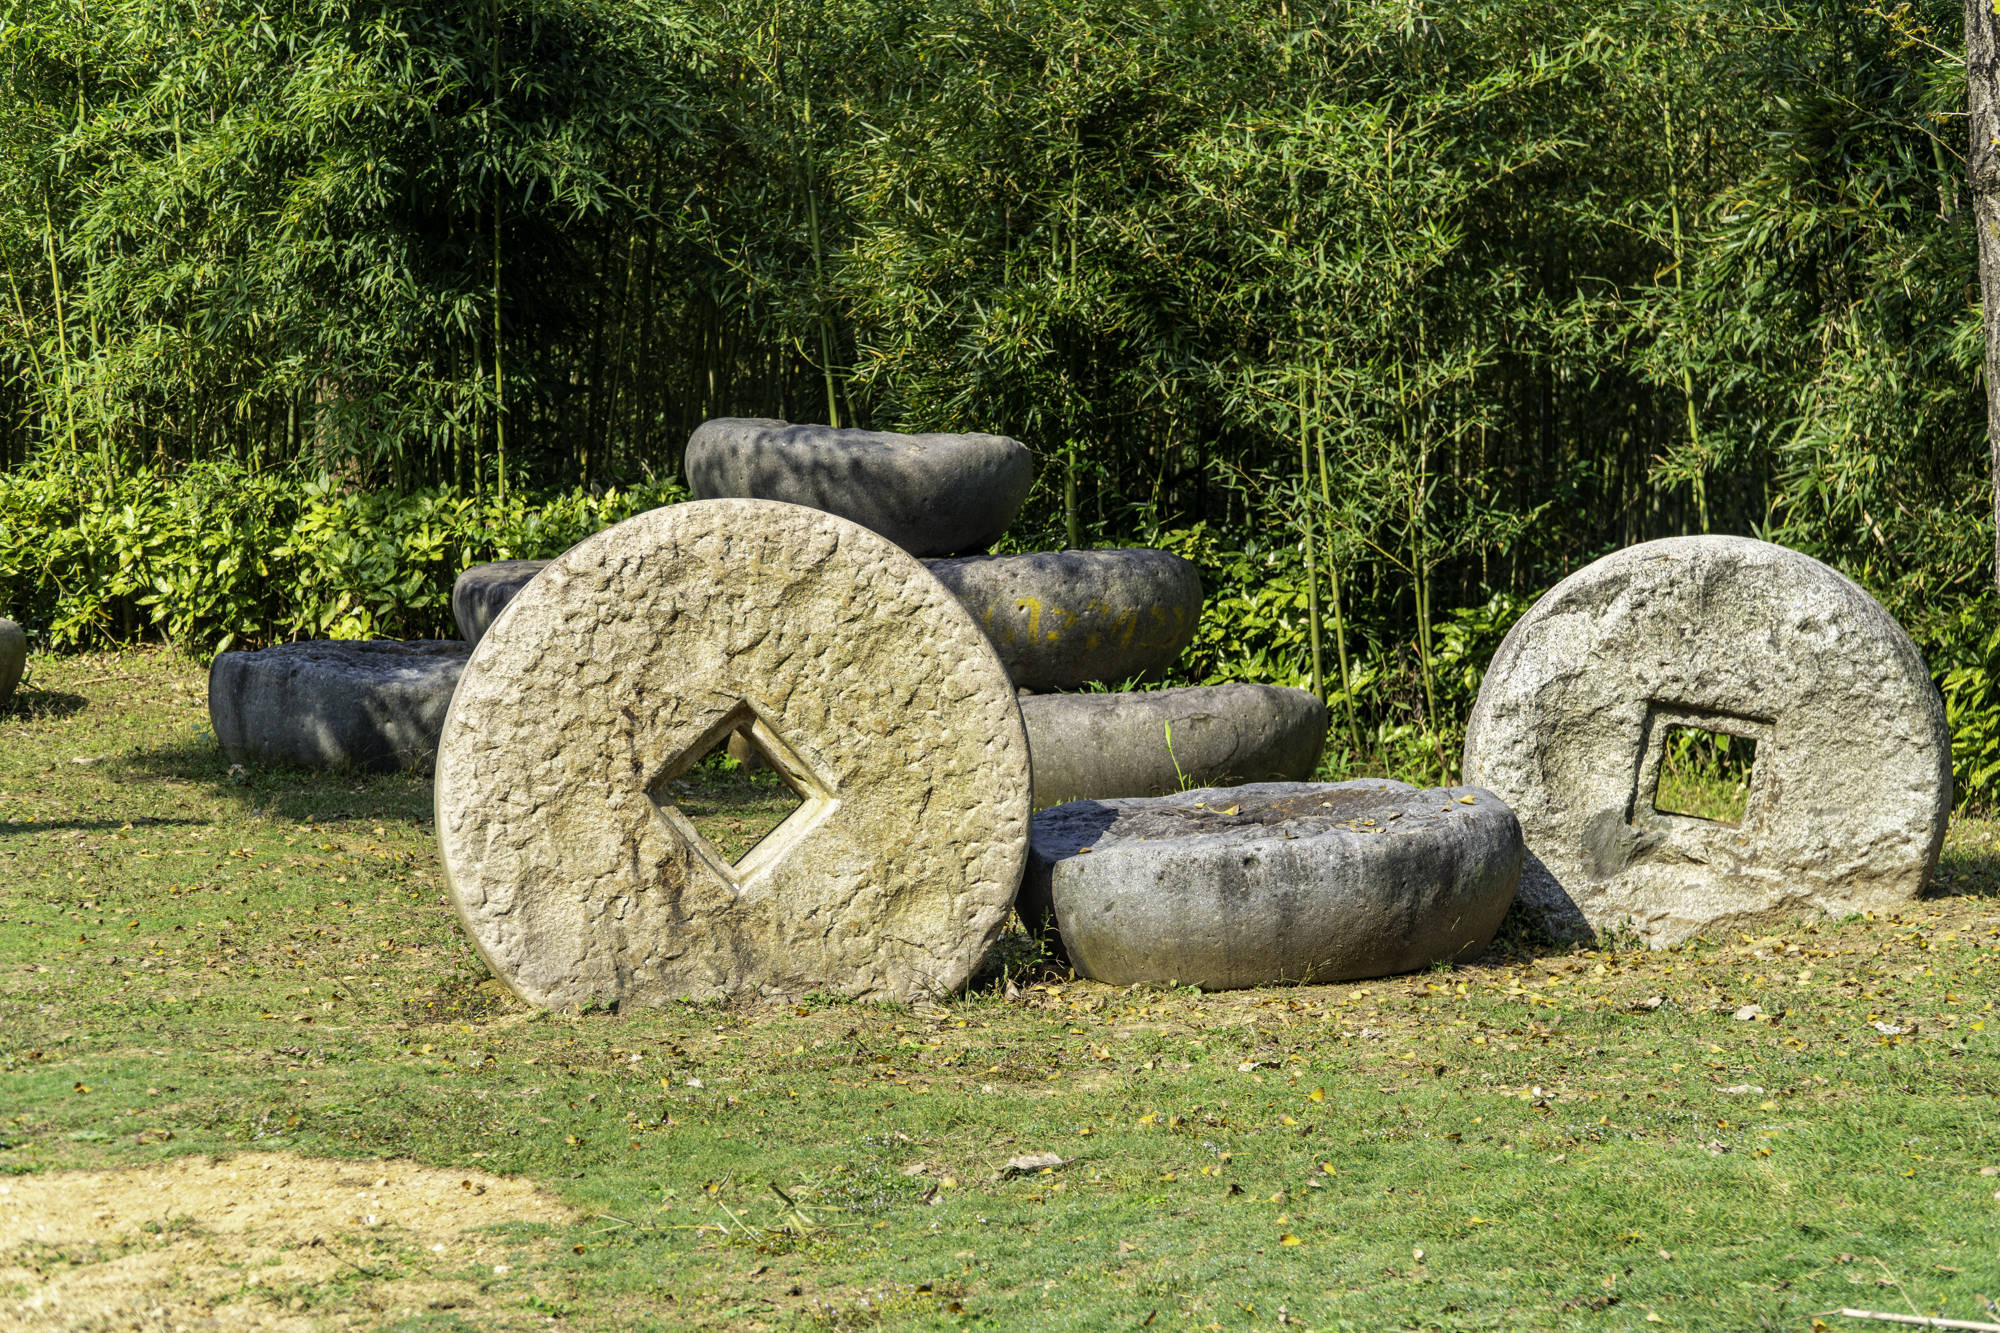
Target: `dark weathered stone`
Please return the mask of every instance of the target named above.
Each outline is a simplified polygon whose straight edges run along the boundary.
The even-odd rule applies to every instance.
[[[259,651],[222,653],[213,662],[209,678],[209,707],[213,728],[228,759],[246,765],[282,764],[323,769],[430,771],[454,688],[472,651],[460,641],[312,641],[280,645]]]
[[[799,504],[838,515],[867,528],[919,557],[982,552],[1007,529],[1033,482],[1033,461],[1025,446],[1010,438],[984,434],[904,434],[790,424],[777,420],[722,418],[705,422],[692,435],[684,458],[687,478],[696,498],[751,498]]]
[[[933,572],[970,612],[992,642],[1016,685],[1038,691],[1072,689],[1085,684],[1119,682],[1170,666],[1192,639],[1201,615],[1202,591],[1199,573],[1191,563],[1169,553],[1150,549],[1111,549],[975,557],[927,562]]]
[[[20,626],[11,620],[0,617],[0,711],[6,708],[25,670],[26,656],[26,637]]]
[[[1630,930],[1660,946],[1705,930],[1766,930],[1805,913],[1889,911],[1919,895],[1936,861],[1952,800],[1950,731],[1926,664],[1906,634],[1864,590],[1811,557],[1767,543],[1736,537],[1686,537],[1649,542],[1608,555],[1557,584],[1517,623],[1494,656],[1468,723],[1464,776],[1506,799],[1521,818],[1529,853],[1520,891],[1522,907],[1554,934],[1586,936],[1610,928]],[[1756,745],[1741,821],[1733,825],[1655,808],[1666,738],[1675,726],[1744,737]]]
[[[546,560],[508,560],[473,566],[462,572],[455,581],[451,601],[453,616],[462,638],[470,645],[475,645],[509,602],[550,561]]]
[[[1038,807],[1070,801],[1159,795],[1193,787],[1309,778],[1318,761],[1327,726],[1326,706],[1307,690],[1239,683],[1136,692],[1030,695],[1020,699],[1034,770],[1034,801]]]
[[[1075,802],[1036,815],[1019,910],[1031,924],[1053,919],[1076,971],[1107,984],[1174,983],[1221,989],[1285,982],[1328,982],[1381,976],[1474,956],[1486,948],[1513,898],[1524,856],[1520,828],[1506,804],[1479,788],[1416,789],[1398,782],[1367,780],[1328,784],[1279,783],[1205,789],[1159,798]]]

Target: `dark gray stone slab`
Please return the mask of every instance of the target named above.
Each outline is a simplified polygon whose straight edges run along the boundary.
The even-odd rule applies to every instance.
[[[1204,789],[1167,797],[1074,803],[1043,811],[1034,820],[1028,868],[1018,906],[1025,921],[1053,922],[1077,972],[1108,984],[1169,983],[1224,989],[1285,982],[1330,982],[1388,975],[1475,956],[1487,947],[1513,898],[1523,864],[1522,832],[1511,810],[1490,792],[1468,787],[1421,790],[1390,780],[1366,780],[1329,784],[1280,783]]]
[[[509,602],[550,560],[507,560],[469,567],[455,581],[451,601],[453,616],[461,636],[468,645],[475,645]]]
[[[696,498],[752,498],[798,504],[836,514],[880,534],[916,556],[939,556],[983,551],[1006,530],[1027,494],[1033,479],[1033,460],[1024,445],[1007,437],[983,434],[902,434],[792,424],[768,419],[719,418],[703,423],[690,438],[685,457],[686,475]]]
[[[1328,722],[1326,706],[1307,690],[1240,683],[1135,692],[1031,695],[1020,699],[1034,767],[1034,799],[1037,807],[1077,800],[1161,795],[1192,787],[1306,779],[1317,765]]]
[[[1038,691],[1073,689],[1084,684],[1118,682],[1169,667],[1191,641],[1200,619],[1203,597],[1199,573],[1191,563],[1162,550],[1130,548],[931,560],[928,567],[973,615],[995,647],[1016,685]]]
[[[312,641],[281,645],[259,651],[223,653],[213,661],[209,679],[209,706],[213,728],[229,761],[249,765],[281,764],[321,769],[430,772],[451,696],[472,650],[460,641]]]
[[[26,637],[19,625],[9,619],[0,618],[0,711],[6,708],[24,673],[26,660]]]

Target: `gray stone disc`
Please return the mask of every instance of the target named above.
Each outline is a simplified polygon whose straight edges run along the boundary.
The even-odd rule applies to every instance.
[[[471,649],[457,641],[299,641],[260,650],[219,654],[210,666],[208,689],[211,724],[230,762],[251,765],[275,763],[309,768],[429,772],[449,703]]]
[[[527,1001],[549,1007],[651,1004],[685,996],[797,996],[818,989],[866,999],[905,999],[951,991],[969,979],[1011,908],[1027,846],[1029,779],[1026,742],[1012,688],[989,643],[959,605],[918,561],[861,527],[825,513],[768,501],[718,500],[658,508],[603,531],[562,554],[522,591],[476,647],[443,731],[436,782],[437,832],[451,893],[469,935],[494,972]],[[736,733],[747,733],[804,804],[732,866],[674,804],[673,779]]]
[[[1033,459],[1024,445],[1008,437],[986,434],[909,434],[790,424],[778,420],[721,418],[705,421],[690,437],[683,467],[696,498],[741,497],[790,502],[837,514],[870,529],[918,556],[939,556],[983,551],[1005,532],[1033,484]]]
[[[451,598],[452,613],[461,637],[468,644],[475,645],[512,599],[550,561],[544,560],[507,560],[472,566],[461,572],[455,581]]]
[[[1195,635],[1204,598],[1199,573],[1192,563],[1161,550],[1130,548],[975,557],[927,562],[933,573],[959,598],[992,640],[1016,685],[1037,691],[1065,690],[1096,682],[1115,683],[1171,666]]]
[[[24,673],[27,653],[26,637],[19,625],[9,619],[0,618],[0,711],[6,708]]]
[[[1307,690],[1247,683],[1143,691],[1036,695],[1021,699],[1034,765],[1035,805],[1041,807],[1075,800],[1162,795],[1189,787],[1308,779],[1319,761],[1328,722],[1326,706]]]
[[[1521,831],[1511,811],[1490,793],[1473,788],[1419,790],[1399,782],[1373,779],[1332,784],[1279,783],[1203,789],[1164,797],[1067,804],[1036,815],[1020,907],[1025,920],[1053,915],[1073,966],[1084,975],[1110,984],[1175,983],[1221,989],[1287,982],[1328,982],[1382,976],[1474,956],[1487,948],[1514,895],[1523,860]]]
[[[1812,558],[1772,544],[1736,537],[1688,537],[1649,542],[1614,553],[1569,576],[1537,602],[1506,637],[1486,674],[1468,726],[1463,774],[1514,806],[1530,850],[1519,896],[1524,908],[1559,936],[1629,928],[1656,945],[1672,944],[1706,929],[1759,929],[1805,912],[1849,913],[1893,907],[1918,895],[1934,867],[1951,805],[1950,733],[1925,663],[1901,627],[1861,588]],[[1673,726],[1751,738],[1756,746],[1741,822],[1733,825],[1656,809],[1663,746]]]

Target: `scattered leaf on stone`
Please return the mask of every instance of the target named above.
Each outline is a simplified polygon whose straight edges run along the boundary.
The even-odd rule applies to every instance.
[[[1735,1011],[1733,1017],[1738,1021],[1750,1021],[1760,1016],[1763,1012],[1760,1006],[1753,1003],[1745,1005]]]

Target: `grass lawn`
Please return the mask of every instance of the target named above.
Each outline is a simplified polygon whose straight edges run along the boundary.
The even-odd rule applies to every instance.
[[[486,979],[442,895],[426,780],[227,771],[208,732],[202,671],[162,651],[33,660],[32,680],[0,723],[0,1310],[26,1327],[241,1327],[866,1329],[1861,1329],[1839,1307],[2000,1321],[2000,1137],[1995,968],[2000,953],[2000,861],[1994,824],[1955,824],[1934,896],[1891,918],[1819,921],[1662,952],[1547,949],[1515,933],[1478,964],[1382,981],[1213,995],[1097,986],[1037,973],[1022,939],[966,996],[940,1005],[683,1006],[563,1017],[525,1011]],[[1056,1168],[1007,1171],[1009,1157],[1062,1157]]]

